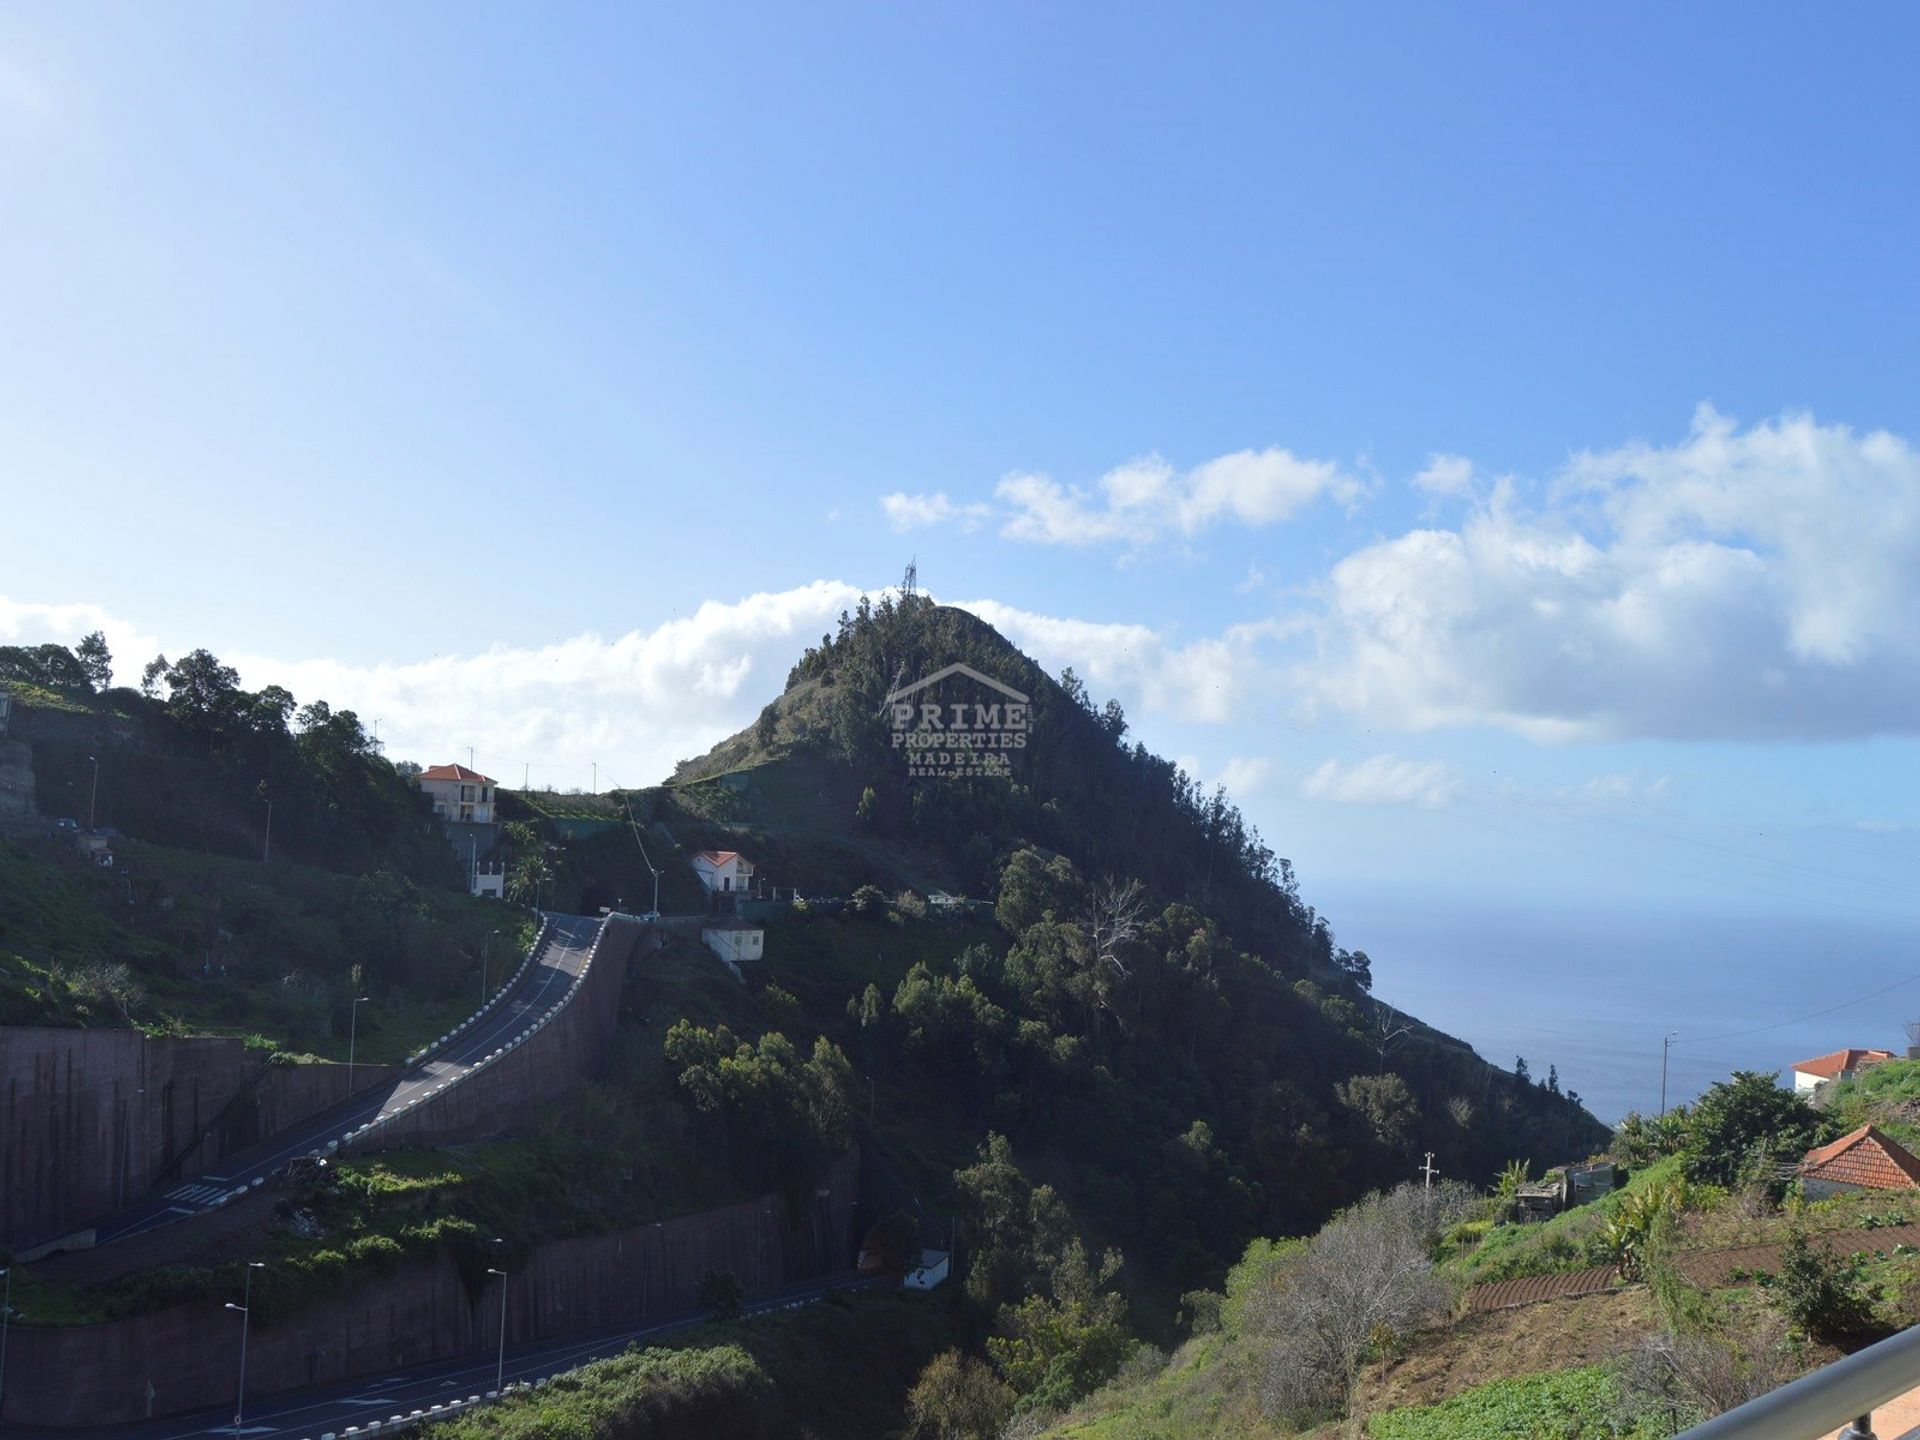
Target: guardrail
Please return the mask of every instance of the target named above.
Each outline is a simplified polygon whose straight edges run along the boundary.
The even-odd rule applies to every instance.
[[[449,1419],[491,1402],[543,1389],[551,1380],[577,1366],[568,1366],[551,1374],[524,1381],[509,1382],[504,1387],[394,1413],[384,1421],[377,1420],[335,1431],[321,1432],[307,1440],[375,1440],[421,1424]],[[744,1312],[749,1320],[760,1315],[796,1310],[819,1302],[820,1296],[815,1295],[751,1306]],[[591,1363],[591,1357],[579,1364]]]
[[[603,919],[578,973],[561,996],[527,1027],[457,1075],[409,1099],[391,1112],[384,1113],[308,1154],[314,1158],[330,1153],[410,1114],[418,1106],[463,1083],[525,1044],[554,1020],[582,988],[591,970],[614,914]],[[545,920],[536,941],[513,980],[474,1015],[421,1052],[415,1059],[425,1058],[483,1017],[494,1004],[508,994],[551,937],[552,921]]]
[[[1843,1358],[1685,1432],[1678,1440],[1815,1440],[1846,1426],[1843,1440],[1876,1440],[1871,1425],[1872,1410],[1920,1386],[1920,1326],[1915,1326]]]
[[[521,964],[510,978],[470,1016],[426,1046],[408,1056],[407,1067],[414,1067],[485,1017],[509,995],[552,938],[553,921],[543,915],[541,926]],[[467,1071],[421,1096],[411,1099],[390,1115],[384,1115],[306,1152],[307,1158],[320,1158],[337,1153],[344,1144],[407,1112],[423,1100],[431,1098],[481,1068],[504,1052],[497,1050]],[[218,1209],[263,1187],[266,1176],[257,1176],[207,1202],[210,1209]],[[564,996],[532,1029],[538,1030],[578,988],[578,977]],[[598,935],[580,974],[582,978],[600,941]],[[513,1049],[533,1031],[529,1030],[516,1037],[505,1049]],[[49,1246],[65,1243],[57,1240]]]

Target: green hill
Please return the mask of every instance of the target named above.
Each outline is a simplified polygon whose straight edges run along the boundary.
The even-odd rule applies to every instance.
[[[1570,1098],[1487,1065],[1461,1043],[1420,1026],[1370,996],[1367,959],[1336,947],[1330,927],[1298,894],[1290,871],[1221,792],[1204,793],[1177,767],[1131,742],[1118,705],[1096,706],[1069,673],[1055,682],[976,616],[914,598],[863,605],[794,667],[786,690],[749,729],[683,765],[657,803],[671,824],[749,852],[772,841],[835,857],[848,881],[872,867],[892,871],[892,888],[950,887],[993,902],[994,925],[969,929],[916,920],[920,899],[906,895],[891,927],[801,920],[769,931],[767,973],[815,1018],[847,1003],[859,1025],[839,1032],[858,1065],[889,1076],[897,1125],[888,1135],[928,1186],[948,1192],[988,1132],[1007,1137],[1021,1172],[1050,1185],[1091,1239],[1122,1249],[1139,1320],[1150,1332],[1166,1324],[1181,1290],[1216,1282],[1253,1234],[1302,1233],[1366,1190],[1408,1177],[1429,1149],[1446,1173],[1490,1180],[1512,1156],[1581,1157],[1605,1143],[1608,1132]],[[958,661],[1031,698],[1027,737],[1004,778],[910,775],[893,741],[886,695]],[[953,676],[934,692],[945,705],[976,682]],[[775,884],[796,883],[777,865],[761,865]]]

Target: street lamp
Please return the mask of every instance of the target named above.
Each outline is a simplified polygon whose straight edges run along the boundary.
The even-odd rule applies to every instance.
[[[266,807],[266,825],[263,843],[263,864],[268,862],[270,857],[271,825],[273,807],[270,796],[261,795]]]
[[[357,1038],[357,1006],[361,1003],[365,1003],[369,997],[353,997],[350,1004],[350,1044],[347,1077],[347,1095],[349,1099],[353,1093],[353,1079]]]
[[[250,1324],[250,1293],[252,1270],[264,1268],[264,1262],[247,1262],[242,1304],[237,1305],[226,1301],[225,1308],[242,1314],[242,1331],[240,1347],[239,1372],[234,1430],[237,1437],[243,1425],[247,1349]]]
[[[91,787],[88,828],[90,832],[94,830],[97,816],[97,800],[99,769],[99,763],[96,757],[89,756],[89,761],[92,766],[92,782]]]
[[[490,950],[492,940],[500,935],[501,931],[496,928],[491,931],[483,942],[482,951],[482,983],[480,997],[481,1004],[485,1004],[489,992],[488,979],[488,974],[490,966]]]
[[[502,1269],[489,1267],[487,1274],[499,1276],[502,1280],[496,1383],[496,1393],[502,1393],[504,1389],[504,1351],[506,1335],[507,1311],[507,1273]],[[495,1240],[496,1245],[502,1242]]]

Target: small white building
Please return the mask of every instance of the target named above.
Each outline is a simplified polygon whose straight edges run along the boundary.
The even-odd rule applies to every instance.
[[[419,788],[431,797],[435,815],[454,823],[495,824],[495,781],[459,764],[433,765],[420,773],[418,780]]]
[[[724,961],[732,965],[744,962],[762,960],[764,953],[764,929],[745,920],[716,920],[702,927],[702,941]]]
[[[727,851],[701,850],[692,856],[691,863],[704,888],[710,893],[732,893],[750,890],[754,866],[737,852]]]
[[[1872,1065],[1896,1058],[1890,1050],[1849,1048],[1794,1063],[1792,1068],[1795,1092],[1805,1095],[1832,1081],[1850,1079]]]
[[[904,1288],[927,1290],[935,1288],[948,1277],[950,1266],[950,1252],[924,1248],[920,1253],[917,1264],[909,1268],[903,1280]]]
[[[470,893],[476,897],[504,899],[505,866],[502,862],[481,860],[474,863],[470,875]]]

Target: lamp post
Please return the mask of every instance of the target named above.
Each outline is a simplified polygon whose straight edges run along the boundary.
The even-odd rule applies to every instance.
[[[247,1349],[250,1324],[250,1292],[252,1270],[264,1268],[263,1262],[247,1262],[242,1304],[237,1305],[232,1302],[226,1302],[225,1308],[240,1313],[242,1317],[242,1330],[239,1361],[239,1372],[234,1430],[237,1437],[243,1425]]]
[[[263,864],[270,859],[271,823],[273,807],[271,797],[263,796],[266,807],[266,823],[265,836],[263,842]]]
[[[88,828],[90,832],[95,829],[97,814],[97,801],[99,770],[99,763],[96,756],[88,756],[92,768],[92,782],[91,786]]]
[[[496,1393],[504,1392],[504,1351],[506,1335],[507,1313],[507,1273],[502,1269],[490,1267],[487,1273],[501,1277],[501,1300],[496,1381]]]
[[[0,1278],[4,1278],[4,1287],[3,1298],[0,1298],[0,1418],[4,1417],[4,1387],[7,1331],[12,1311],[10,1303],[11,1268],[0,1269]]]
[[[369,997],[353,997],[350,1004],[350,1038],[349,1059],[347,1073],[347,1095],[349,1099],[353,1093],[353,1082],[357,1044],[357,1008],[360,1003],[365,1003]]]
[[[481,1005],[485,1004],[489,991],[490,950],[493,939],[499,936],[501,932],[496,928],[483,940],[482,951],[482,982],[480,996]]]

